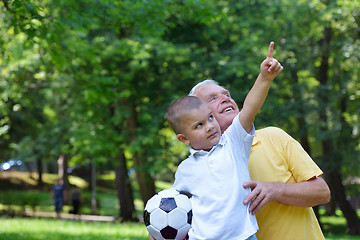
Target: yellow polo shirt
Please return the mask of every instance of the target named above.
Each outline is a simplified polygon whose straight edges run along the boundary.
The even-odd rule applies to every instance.
[[[255,181],[264,182],[272,182],[293,183],[306,181],[314,177],[322,175],[322,171],[315,163],[298,142],[281,129],[274,127],[268,127],[263,129],[257,130],[253,143],[248,167],[251,179]],[[276,202],[272,202],[265,205],[256,215],[259,227],[259,231],[256,233],[258,240],[285,240],[289,239],[294,240],[318,240],[325,239],[312,208],[306,208],[290,206]]]

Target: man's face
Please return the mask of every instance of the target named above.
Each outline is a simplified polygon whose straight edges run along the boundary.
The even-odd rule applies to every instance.
[[[219,142],[221,134],[220,127],[209,107],[204,103],[198,108],[192,110],[183,117],[182,122],[182,133],[177,135],[177,136],[183,143],[191,145],[193,149],[200,150],[204,150],[208,151]]]
[[[231,124],[235,116],[239,113],[239,109],[237,105],[230,95],[229,91],[218,85],[212,84],[208,84],[210,85],[205,85],[201,86],[195,91],[195,95],[207,103],[209,107],[213,113],[220,126],[222,132],[224,132]]]

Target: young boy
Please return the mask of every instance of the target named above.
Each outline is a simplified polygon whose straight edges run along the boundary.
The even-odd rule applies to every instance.
[[[192,209],[193,213],[192,226],[189,232],[189,239],[224,239],[229,240],[256,239],[255,233],[258,229],[255,216],[249,213],[248,206],[242,204],[245,197],[250,193],[250,189],[244,189],[241,184],[250,179],[247,166],[253,137],[255,132],[253,125],[254,118],[264,102],[272,81],[283,69],[276,59],[272,58],[273,47],[274,43],[271,41],[267,58],[261,63],[261,71],[253,87],[248,94],[244,102],[243,108],[234,120],[231,126],[221,135],[220,127],[207,104],[195,96],[187,96],[179,99],[172,103],[168,109],[166,116],[169,123],[177,135],[178,140],[191,146],[190,151],[190,156],[179,165],[175,175],[175,181],[172,188],[181,191],[187,192],[191,194]],[[221,112],[230,113],[235,110],[230,97],[225,94],[224,96],[210,96],[209,103],[217,97],[222,97],[221,101],[229,103],[221,108]]]

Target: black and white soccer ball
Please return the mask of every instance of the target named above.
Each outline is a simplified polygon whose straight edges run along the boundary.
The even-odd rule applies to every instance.
[[[172,239],[181,240],[185,239],[189,230],[191,226],[192,214],[191,202],[188,196],[179,192],[175,190],[170,189],[166,189],[159,192],[150,199],[148,201],[145,207],[144,214],[144,222],[149,233],[154,239],[159,240]]]

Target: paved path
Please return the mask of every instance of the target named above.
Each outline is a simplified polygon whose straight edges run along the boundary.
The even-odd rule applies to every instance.
[[[80,220],[87,221],[93,221],[108,222],[112,222],[116,221],[116,218],[112,216],[108,216],[88,215],[76,215],[72,214],[62,213],[61,216],[62,219]],[[38,217],[53,218],[57,218],[56,213],[52,212],[43,212],[39,211],[33,212],[29,211],[26,215],[32,217]]]

